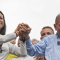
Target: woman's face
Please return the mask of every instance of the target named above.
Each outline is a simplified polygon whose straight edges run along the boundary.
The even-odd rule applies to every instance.
[[[0,32],[2,28],[3,28],[4,24],[3,16],[0,12]]]

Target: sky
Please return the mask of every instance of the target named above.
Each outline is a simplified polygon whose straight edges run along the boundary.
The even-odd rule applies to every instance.
[[[41,38],[40,33],[41,29],[45,26],[49,26],[53,28],[55,33],[56,33],[55,28],[54,30],[54,25],[56,16],[60,13],[60,0],[0,0],[0,10],[4,13],[5,17],[6,25],[7,26],[6,33],[7,34],[14,32],[19,23],[23,23],[21,22],[28,24],[32,29],[30,35],[31,40],[34,39],[40,40],[40,36]]]

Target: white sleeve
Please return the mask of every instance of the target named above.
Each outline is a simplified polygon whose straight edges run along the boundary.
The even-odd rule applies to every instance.
[[[16,39],[16,34],[14,33],[9,33],[11,34],[4,35],[0,35],[0,43],[4,43],[9,41],[13,39]]]
[[[26,42],[22,43],[24,42],[20,41],[20,47],[15,46],[17,45],[11,44],[9,41],[8,45],[9,49],[9,53],[14,54],[14,55],[22,57],[27,55]]]

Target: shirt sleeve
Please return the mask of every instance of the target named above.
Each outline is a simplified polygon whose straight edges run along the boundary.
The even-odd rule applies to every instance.
[[[14,33],[9,33],[11,34],[4,35],[0,35],[0,43],[4,43],[9,41],[13,39],[16,39],[16,34]]]
[[[26,42],[24,42],[20,41],[20,47],[15,46],[17,45],[11,44],[9,41],[8,45],[9,49],[9,53],[13,54],[17,56],[23,57],[27,55]]]
[[[38,43],[34,45],[32,45],[32,43],[30,39],[30,37],[27,41],[26,39],[26,43],[27,51],[28,55],[33,56],[40,57],[44,55],[45,54],[45,50],[47,45],[47,43],[45,39],[42,40]]]

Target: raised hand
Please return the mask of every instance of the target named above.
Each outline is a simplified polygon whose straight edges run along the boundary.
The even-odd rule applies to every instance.
[[[18,31],[19,31],[20,27],[20,24],[18,24],[17,29],[16,27],[15,32]]]
[[[21,23],[19,27],[21,28],[19,30],[21,34],[25,34],[23,33],[29,34],[31,30],[31,29],[28,24],[26,24],[22,23],[22,25]]]
[[[25,38],[26,41],[29,37],[29,34],[31,30],[31,29],[28,24],[21,23],[19,26],[20,30],[19,28],[20,36],[18,37],[23,38]]]

